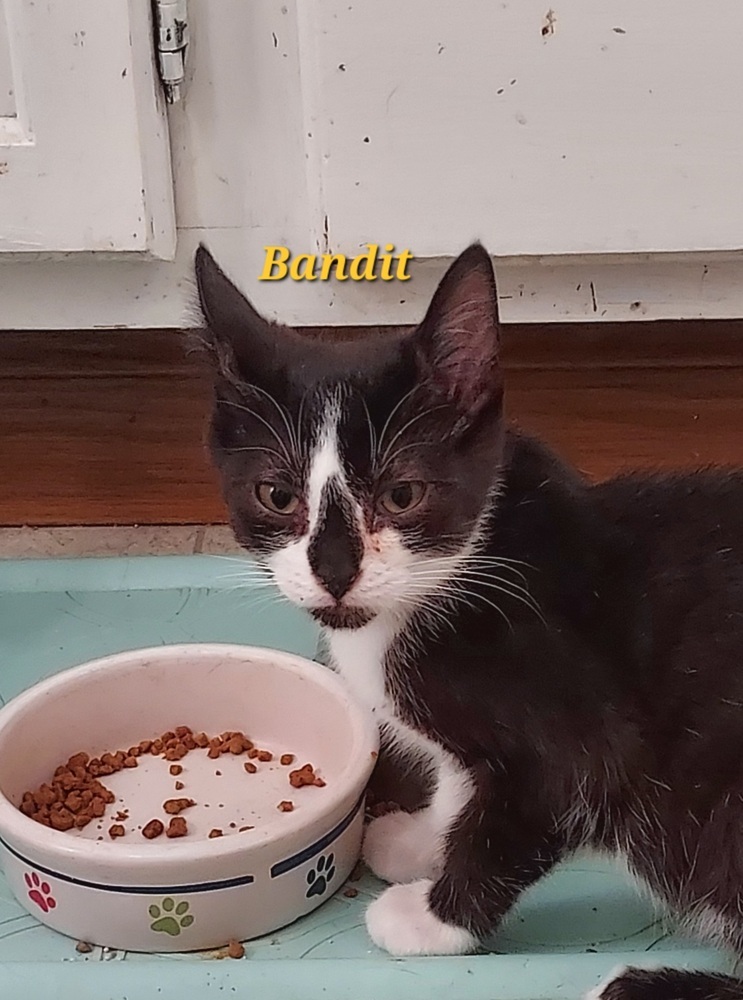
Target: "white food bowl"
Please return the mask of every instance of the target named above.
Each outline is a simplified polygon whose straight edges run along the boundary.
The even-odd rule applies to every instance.
[[[18,900],[45,924],[73,938],[120,949],[154,952],[206,949],[267,934],[314,909],[343,884],[357,860],[362,833],[364,791],[376,759],[379,739],[372,718],[353,702],[340,679],[328,669],[301,658],[272,650],[216,644],[193,644],[132,651],[110,656],[58,674],[21,694],[0,711],[0,846],[7,881]],[[55,768],[80,750],[95,755],[126,748],[180,725],[212,735],[228,730],[241,731],[275,756],[270,763],[256,761],[258,773],[245,772],[246,757],[226,754],[214,760],[203,750],[192,751],[181,761],[183,790],[176,792],[168,761],[148,754],[138,758],[139,766],[99,779],[117,796],[104,818],[80,831],[63,832],[43,826],[18,810],[24,792],[51,780]],[[183,795],[197,803],[183,813],[190,832],[183,839],[145,839],[140,830],[151,818],[170,819],[163,812],[163,800]],[[293,788],[280,754],[294,754],[297,767],[310,762],[326,786]],[[107,833],[119,810],[128,811],[125,836],[112,841]],[[282,813],[277,805],[287,799],[294,810]],[[216,827],[224,834],[211,840],[207,834]]]

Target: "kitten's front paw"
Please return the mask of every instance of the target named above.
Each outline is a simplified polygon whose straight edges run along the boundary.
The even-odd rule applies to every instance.
[[[391,883],[405,883],[424,878],[437,878],[441,865],[441,847],[427,810],[423,809],[411,814],[401,811],[387,814],[372,820],[367,829],[362,850],[364,860],[372,871],[380,878]]]
[[[429,908],[428,895],[433,882],[426,879],[409,884],[393,886],[387,889],[366,910],[366,924],[369,935],[376,945],[395,956],[436,955],[462,955],[475,949],[477,940],[466,929],[443,923]]]

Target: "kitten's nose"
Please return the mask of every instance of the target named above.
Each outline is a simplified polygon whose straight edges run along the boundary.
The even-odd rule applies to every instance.
[[[347,593],[359,574],[362,551],[361,541],[339,504],[331,500],[327,505],[324,518],[319,530],[310,543],[308,554],[310,565],[315,576],[333,598],[338,601]]]
[[[340,567],[332,565],[326,567],[320,566],[315,572],[319,580],[332,597],[339,601],[347,593],[357,576],[356,568],[349,565]]]

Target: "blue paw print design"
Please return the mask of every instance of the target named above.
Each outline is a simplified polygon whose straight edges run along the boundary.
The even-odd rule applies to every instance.
[[[318,859],[316,866],[308,871],[306,878],[308,885],[306,896],[308,899],[316,896],[324,895],[327,890],[336,873],[334,862],[334,854],[331,853],[326,856],[322,854]]]

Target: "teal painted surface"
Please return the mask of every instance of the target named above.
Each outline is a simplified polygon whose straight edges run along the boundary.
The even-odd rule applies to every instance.
[[[678,936],[610,863],[574,861],[528,894],[487,952],[470,958],[395,961],[373,950],[362,926],[364,906],[381,887],[369,876],[356,884],[360,895],[352,900],[339,893],[306,919],[263,940],[248,943],[245,961],[216,960],[214,955],[160,957],[96,950],[89,956],[77,955],[73,942],[41,926],[14,901],[0,879],[0,997],[57,1000],[185,1000],[234,995],[259,997],[263,1000],[379,1000],[428,1000],[435,992],[455,1000],[576,1000],[619,963],[668,964],[725,969],[727,960]],[[189,641],[220,641],[273,646],[312,657],[318,636],[307,618],[266,590],[234,587],[240,566],[232,560],[203,557],[161,557],[132,559],[0,561],[0,697],[4,701],[42,677],[94,657],[134,647]]]

